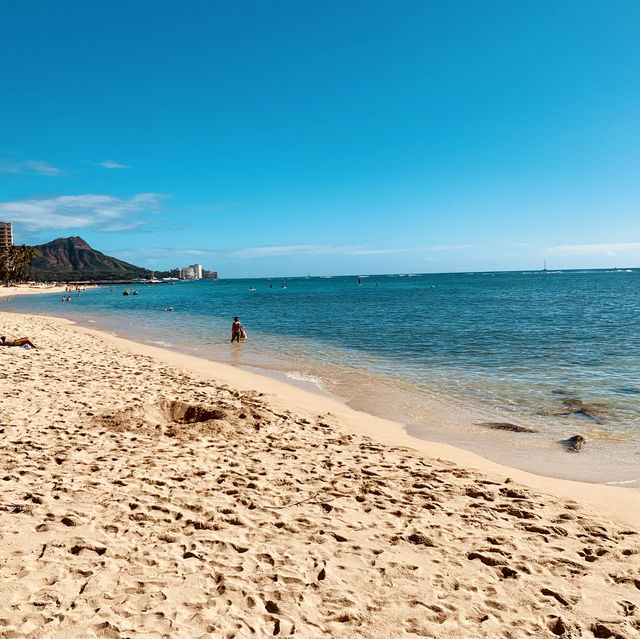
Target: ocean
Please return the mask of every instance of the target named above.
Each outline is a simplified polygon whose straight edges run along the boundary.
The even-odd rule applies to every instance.
[[[401,421],[414,437],[451,443],[507,465],[546,475],[640,487],[640,269],[621,270],[380,275],[337,277],[207,280],[132,286],[139,295],[123,296],[124,286],[91,288],[63,304],[58,295],[19,296],[1,304],[3,310],[58,316],[131,339],[275,375],[298,385],[339,397],[355,408]],[[248,335],[246,342],[230,345],[230,328],[234,315],[238,315]],[[561,443],[576,434],[587,441],[578,453]],[[503,430],[515,426],[527,431]]]

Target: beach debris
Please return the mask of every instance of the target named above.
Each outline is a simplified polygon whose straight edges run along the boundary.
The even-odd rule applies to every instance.
[[[534,433],[539,432],[535,429],[531,428],[517,425],[512,423],[506,422],[478,422],[477,425],[485,426],[492,429],[523,433]]]
[[[562,440],[560,443],[564,445],[568,450],[578,452],[586,441],[584,437],[580,435],[575,435],[565,440]]]

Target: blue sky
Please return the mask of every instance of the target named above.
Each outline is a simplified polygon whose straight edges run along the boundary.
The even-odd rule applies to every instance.
[[[475,2],[278,1],[274,2],[39,1],[4,3],[0,34],[0,220],[14,221],[16,242],[37,243],[79,234],[100,251],[149,268],[162,269],[197,262],[230,277],[541,268],[544,259],[554,268],[640,266],[640,3],[633,1]]]

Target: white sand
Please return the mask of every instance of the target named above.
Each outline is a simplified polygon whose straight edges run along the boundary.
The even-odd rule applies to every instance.
[[[548,479],[503,467],[452,447],[411,439],[398,424],[356,412],[337,401],[227,366],[129,342],[52,319],[0,313],[2,333],[14,338],[28,334],[41,349],[0,348],[0,440],[3,450],[0,472],[0,637],[266,637],[273,636],[322,637],[637,637],[640,632],[640,491]]]
[[[0,301],[10,301],[12,297],[27,295],[56,293],[62,295],[65,291],[65,285],[59,284],[20,284],[13,286],[0,286]]]

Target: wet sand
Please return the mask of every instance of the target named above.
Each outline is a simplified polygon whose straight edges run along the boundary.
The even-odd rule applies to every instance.
[[[1,348],[0,359],[0,438],[4,451],[0,471],[0,636],[7,637],[390,637],[635,637],[640,631],[640,492],[632,490],[545,478],[501,466],[447,445],[414,440],[398,424],[349,409],[338,401],[239,369],[126,341],[50,318],[0,313],[1,332],[11,337],[29,335],[41,349]]]

